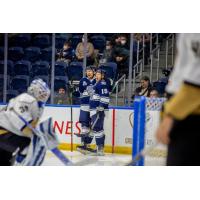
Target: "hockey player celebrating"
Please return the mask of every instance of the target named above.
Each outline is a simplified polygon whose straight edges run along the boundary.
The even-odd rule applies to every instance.
[[[109,86],[105,80],[105,71],[100,69],[99,68],[96,72],[96,80],[97,82],[94,87],[94,92],[90,99],[90,109],[91,125],[91,129],[92,129],[85,141],[89,145],[92,141],[93,137],[95,137],[97,148],[97,155],[99,156],[103,156],[104,154],[104,146],[105,138],[104,129],[104,125],[105,111],[108,110],[109,100],[110,102],[109,95]]]
[[[28,151],[28,147],[31,145],[34,133],[33,132],[28,125],[28,123],[31,127],[35,128],[42,114],[44,109],[44,105],[50,96],[50,92],[49,88],[45,82],[41,79],[37,79],[32,82],[28,88],[27,93],[23,93],[15,98],[11,99],[7,106],[0,111],[0,165],[8,166],[13,165],[16,160],[16,157],[20,158],[19,163],[26,157]],[[36,164],[41,153],[34,162]],[[44,158],[44,157],[40,159],[40,164]],[[35,142],[36,142],[38,138],[34,138]],[[44,151],[44,147],[40,149]]]
[[[81,100],[80,111],[79,122],[81,123],[81,127],[82,129],[80,135],[79,134],[75,134],[79,137],[81,137],[81,139],[82,145],[77,147],[77,150],[82,152],[84,150],[88,149],[88,148],[85,141],[86,140],[86,136],[89,134],[90,130],[90,121],[91,123],[90,116],[89,101],[91,96],[93,92],[93,87],[96,82],[95,78],[94,77],[94,69],[90,66],[89,65],[86,69],[86,77],[84,77],[80,80],[79,87],[79,91],[81,94]]]

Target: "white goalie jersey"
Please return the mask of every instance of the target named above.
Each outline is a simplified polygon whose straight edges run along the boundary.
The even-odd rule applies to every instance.
[[[200,86],[200,38],[200,34],[194,33],[192,34],[180,34],[178,38],[177,45],[177,49],[178,51],[175,64],[176,67],[174,69],[170,77],[168,85],[166,89],[168,93],[174,94],[179,90],[182,83],[186,82],[193,85]]]
[[[15,98],[11,99],[7,106],[0,113],[0,127],[2,127],[11,132],[20,136],[31,137],[32,133],[32,132],[26,125],[19,117],[15,112],[16,112],[21,116],[28,122],[32,124],[33,127],[36,123],[37,123],[43,112],[44,108],[44,106],[39,104],[37,100],[32,96],[27,93],[23,93]]]

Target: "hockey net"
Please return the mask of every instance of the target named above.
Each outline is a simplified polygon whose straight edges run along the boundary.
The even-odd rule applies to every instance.
[[[166,98],[153,98],[137,97],[134,102],[134,118],[133,137],[132,156],[134,157],[139,152],[143,149],[151,149],[145,156],[145,157],[138,162],[137,165],[152,165],[156,166],[161,165],[165,165],[167,152],[166,150],[166,146],[159,144],[157,144],[155,134],[157,128],[159,124],[160,118],[160,112],[162,108],[163,104],[166,100]]]

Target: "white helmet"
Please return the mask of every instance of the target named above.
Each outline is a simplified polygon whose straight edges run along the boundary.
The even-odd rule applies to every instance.
[[[42,101],[40,102],[46,103],[46,102],[48,99],[50,95],[50,90],[47,84],[41,79],[37,79],[33,80],[28,88],[27,92],[29,92],[27,93],[33,96],[38,100],[36,101]]]

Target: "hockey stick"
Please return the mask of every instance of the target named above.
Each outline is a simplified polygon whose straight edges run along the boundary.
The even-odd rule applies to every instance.
[[[56,147],[56,148],[51,149],[52,153],[58,158],[59,158],[62,163],[66,166],[73,166],[74,164]],[[44,144],[47,146],[45,139],[38,133],[37,129],[33,128],[31,124],[28,122],[19,114],[13,109],[11,110],[24,122],[26,126],[30,128],[33,132],[34,133],[43,140]],[[96,159],[89,159],[91,160],[87,160],[87,165],[88,164],[93,163],[97,161]],[[82,165],[82,163],[83,161],[80,162],[75,164],[76,165]],[[86,162],[85,160],[83,164],[86,163]]]
[[[132,160],[125,165],[126,166],[136,166],[137,162],[141,160],[140,159],[144,158],[144,156],[148,155],[151,151],[152,153],[152,150],[156,148],[158,144],[156,141],[156,143],[151,146],[152,147],[144,148],[134,156]]]
[[[99,113],[97,113],[97,117],[90,128],[92,130],[96,124],[99,118]],[[79,137],[83,137],[85,136],[82,136],[86,134],[75,133],[76,136]]]

